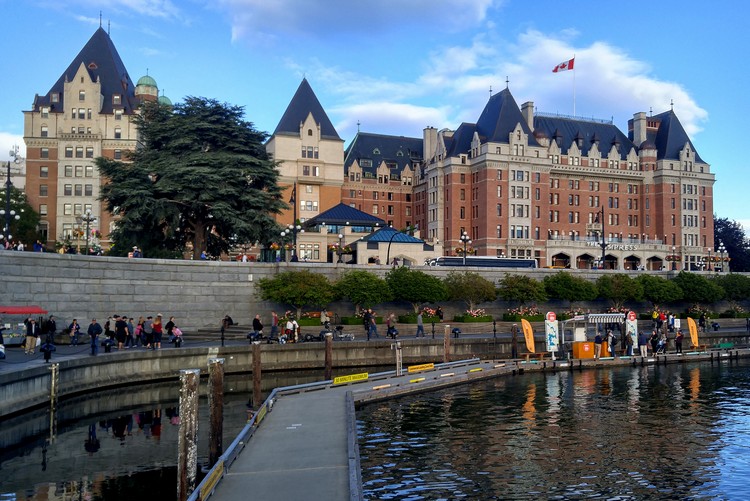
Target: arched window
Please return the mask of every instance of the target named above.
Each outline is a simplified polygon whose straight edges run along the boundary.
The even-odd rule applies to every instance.
[[[312,129],[308,129],[308,136],[312,136],[313,134]]]

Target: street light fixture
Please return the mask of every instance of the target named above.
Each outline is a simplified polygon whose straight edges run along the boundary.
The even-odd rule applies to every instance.
[[[338,236],[339,244],[337,250],[338,258],[337,263],[343,263],[342,256],[343,246],[342,242],[343,242],[344,235],[340,233]]]
[[[84,215],[80,218],[82,222],[86,222],[86,245],[85,249],[86,255],[90,255],[89,243],[91,234],[90,229],[90,224],[95,222],[97,219],[92,213],[90,209],[87,209]]]
[[[723,243],[724,242],[720,241],[719,244],[718,252],[720,253],[721,269],[720,269],[723,273],[724,269],[724,262],[725,264],[724,257],[724,253],[726,252],[726,248]]]
[[[3,233],[0,237],[5,239],[7,245],[9,245],[13,235],[10,234],[10,226],[12,219],[19,220],[21,215],[16,214],[15,210],[11,210],[11,189],[13,185],[10,178],[11,172],[11,162],[8,160],[7,165],[6,195],[6,200],[5,209],[0,209],[0,215],[4,216],[5,222]]]
[[[459,239],[463,242],[464,249],[463,256],[463,266],[466,266],[466,264],[467,244],[471,244],[471,240],[467,232],[464,231],[462,235],[461,235]]]
[[[676,270],[676,247],[674,246],[672,246],[672,264],[671,268],[672,270]]]

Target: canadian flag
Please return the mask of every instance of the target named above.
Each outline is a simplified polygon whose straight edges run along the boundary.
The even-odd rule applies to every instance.
[[[557,65],[552,71],[552,72],[556,73],[561,71],[572,70],[574,69],[574,64],[575,58],[563,62]]]

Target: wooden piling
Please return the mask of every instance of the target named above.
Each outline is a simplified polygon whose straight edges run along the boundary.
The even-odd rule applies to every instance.
[[[177,501],[186,501],[196,486],[198,450],[197,449],[199,397],[198,388],[200,376],[200,369],[180,370],[180,396],[179,400],[180,422],[178,444]]]
[[[252,370],[253,384],[253,409],[257,411],[262,403],[261,382],[261,347],[259,343],[253,343],[252,348],[252,356],[253,366]]]
[[[331,332],[327,332],[324,339],[325,343],[325,369],[324,380],[332,380],[333,341],[333,335]]]
[[[223,419],[224,397],[224,358],[209,359],[208,366],[209,371],[208,394],[209,416],[209,468],[214,466],[223,452]]]
[[[443,363],[447,363],[451,361],[451,352],[450,329],[450,325],[446,324],[444,326],[444,352]]]

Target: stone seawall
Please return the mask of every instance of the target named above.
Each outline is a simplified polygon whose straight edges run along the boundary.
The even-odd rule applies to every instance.
[[[210,325],[218,327],[223,315],[230,314],[237,321],[247,326],[256,313],[261,313],[267,322],[273,309],[282,312],[285,307],[260,300],[256,286],[259,279],[272,276],[282,271],[306,269],[323,274],[330,280],[335,281],[346,271],[355,269],[366,270],[383,276],[392,268],[384,265],[340,265],[328,263],[246,263],[222,261],[207,261],[136,259],[0,251],[0,305],[38,305],[59,317],[58,329],[77,317],[84,331],[91,318],[96,317],[102,324],[106,318],[114,314],[134,316],[162,313],[166,316],[176,315],[180,327],[187,332]],[[561,271],[550,269],[513,269],[509,270],[482,268],[419,267],[419,269],[443,279],[451,271],[473,271],[496,283],[509,273],[528,275],[538,280]],[[481,306],[497,318],[510,307],[518,304],[498,301]],[[346,316],[354,311],[351,303],[334,303],[329,309]],[[593,281],[603,274],[618,272],[573,270],[577,275]],[[410,306],[404,304],[388,304],[379,306],[380,311],[407,312]],[[453,313],[461,313],[466,306],[461,303],[443,305],[448,320]],[[570,306],[566,302],[550,302],[547,306],[559,312]],[[608,304],[602,302],[591,305],[592,311],[604,311]],[[647,272],[669,277],[678,272]]]

